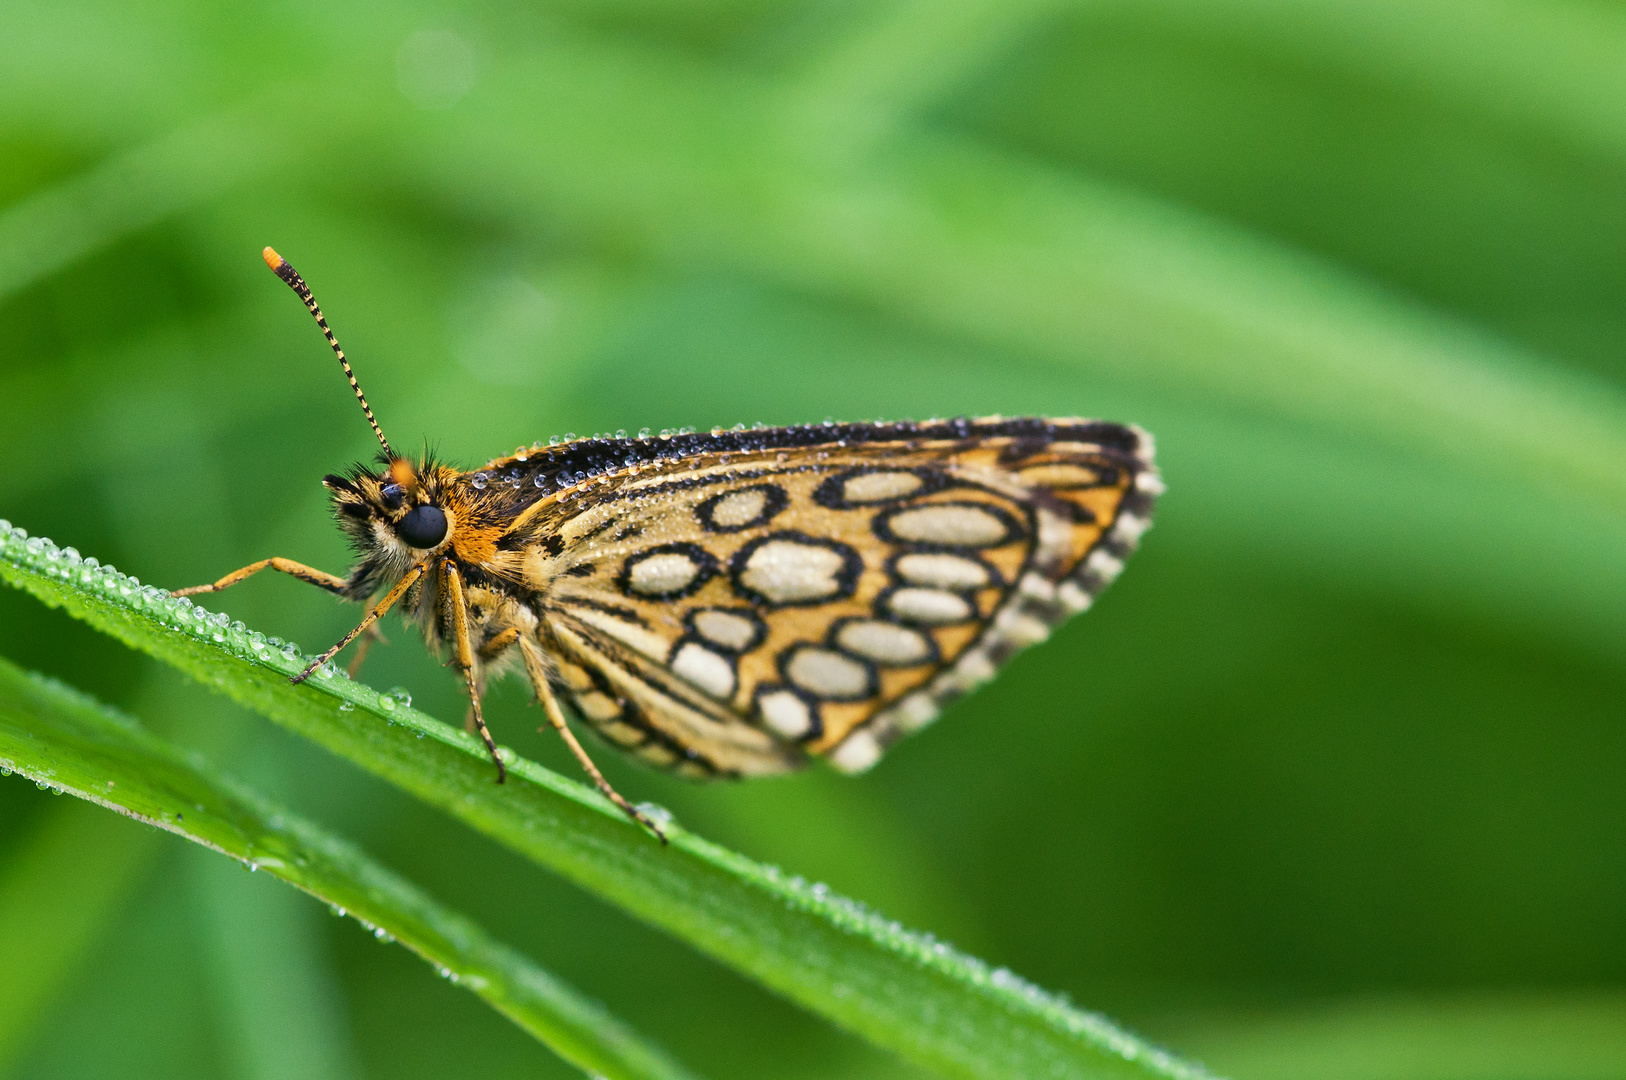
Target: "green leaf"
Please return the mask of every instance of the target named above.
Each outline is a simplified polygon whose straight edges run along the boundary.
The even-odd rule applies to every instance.
[[[131,887],[146,869],[156,848],[156,834],[117,829],[109,817],[76,803],[53,808],[19,843],[8,849],[0,879],[0,969],[28,972],[27,978],[0,978],[0,1075],[6,1075],[8,1066],[81,963],[115,918]],[[0,727],[6,723],[4,704],[0,702]],[[0,660],[0,678],[8,670]],[[0,749],[0,760],[10,756]]]
[[[1208,1075],[1007,972],[998,970],[830,891],[707,842],[672,823],[670,847],[663,847],[593,791],[503,750],[512,782],[496,786],[488,759],[477,740],[325,667],[304,685],[287,680],[307,663],[296,649],[78,556],[4,524],[0,529],[0,577],[210,685],[645,920],[883,1047],[951,1075],[966,1077],[1203,1077]],[[256,862],[289,859],[274,845],[244,853]]]
[[[435,965],[443,975],[465,986],[567,1060],[595,1074],[629,1080],[683,1080],[691,1075],[589,1000],[485,934],[477,925],[441,906],[349,844],[278,807],[242,785],[218,776],[198,755],[188,755],[72,689],[0,660],[0,768],[148,823],[238,859],[251,871],[262,869],[355,917],[382,939],[399,941]],[[67,847],[66,857],[84,859],[91,853]],[[0,908],[10,918],[27,913]]]

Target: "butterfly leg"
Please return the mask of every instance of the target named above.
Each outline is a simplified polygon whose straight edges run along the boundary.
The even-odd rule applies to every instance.
[[[506,768],[486,724],[480,707],[481,691],[475,672],[475,655],[470,640],[467,602],[464,594],[460,572],[451,560],[442,562],[443,598],[451,618],[455,647],[455,662],[462,671],[470,698],[471,720],[497,768],[497,783],[505,783]]]
[[[344,579],[281,557],[273,557],[249,565],[231,573],[212,583],[172,591],[171,596],[182,597],[196,594],[222,591],[269,567],[343,596],[348,584]]]
[[[480,659],[486,661],[495,661],[518,639],[520,632],[517,627],[509,627],[486,640],[476,651]],[[465,714],[464,728],[470,734],[478,734],[479,727],[473,706]],[[476,679],[476,694],[483,700],[485,685],[483,676]]]
[[[425,564],[419,563],[411,568],[393,588],[375,605],[370,609],[362,621],[336,644],[309,664],[302,672],[292,678],[293,683],[303,682],[310,674],[329,660],[358,636],[365,632],[375,624],[424,573]]]
[[[346,669],[347,673],[350,677],[355,678],[363,662],[373,643],[388,645],[388,640],[375,623],[364,632],[361,642]]]
[[[562,711],[547,679],[543,657],[538,646],[522,635],[518,641],[527,671],[538,699],[552,725],[599,791],[620,809],[655,835],[663,845],[669,841],[663,830],[645,814],[633,806],[610,785],[588,755],[567,724]]]

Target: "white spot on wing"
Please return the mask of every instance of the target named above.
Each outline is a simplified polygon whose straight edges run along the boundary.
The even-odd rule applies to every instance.
[[[1084,568],[1093,572],[1107,582],[1113,581],[1124,569],[1124,562],[1103,549],[1097,549],[1084,561]]]
[[[828,755],[828,759],[835,768],[844,773],[853,774],[864,772],[873,766],[881,757],[883,750],[870,732],[860,729],[852,733]]]
[[[758,710],[765,724],[775,732],[788,739],[803,739],[812,731],[813,723],[808,703],[789,690],[777,690],[762,694],[758,700]]]
[[[628,588],[643,595],[658,597],[681,591],[689,586],[699,572],[699,568],[690,556],[677,552],[662,552],[640,559],[632,565],[628,573]]]
[[[835,651],[813,647],[801,647],[796,650],[785,666],[786,677],[796,686],[820,698],[842,700],[862,698],[870,692],[869,669],[862,663]]]
[[[907,666],[921,663],[930,658],[932,653],[930,644],[918,631],[892,623],[872,620],[861,620],[844,624],[837,633],[836,642],[842,649],[879,663],[897,666]]]
[[[1074,581],[1068,580],[1058,585],[1056,591],[1056,598],[1071,611],[1077,613],[1088,609],[1093,602],[1093,598]]]
[[[978,588],[989,584],[988,568],[972,559],[957,555],[938,553],[911,553],[899,557],[895,563],[896,572],[905,580],[914,584],[954,590]]]
[[[919,476],[908,472],[872,472],[849,477],[843,484],[843,496],[847,502],[858,503],[883,501],[901,497],[912,493],[920,488],[923,482]]]
[[[682,678],[714,697],[726,700],[735,690],[735,676],[732,668],[726,658],[694,642],[688,642],[680,646],[671,663],[671,670]]]
[[[1020,471],[1018,475],[1030,484],[1057,489],[1088,487],[1098,485],[1101,481],[1100,475],[1095,469],[1076,463],[1059,462],[1034,466]]]
[[[963,598],[955,594],[932,589],[910,587],[897,589],[888,597],[887,604],[892,613],[907,621],[928,625],[939,625],[965,621],[973,615],[970,604]]]
[[[768,494],[764,489],[756,488],[733,493],[722,498],[712,506],[710,514],[712,524],[725,528],[737,528],[755,520],[761,515],[767,504]]]
[[[985,652],[980,649],[973,649],[962,655],[955,665],[952,674],[958,677],[959,686],[968,690],[992,679],[996,672],[996,668]]]
[[[808,602],[835,596],[842,590],[838,576],[846,563],[841,554],[827,547],[776,538],[757,547],[748,558],[739,578],[743,585],[777,604]]]
[[[1120,514],[1114,523],[1112,531],[1117,538],[1131,545],[1137,544],[1140,539],[1151,526],[1150,520],[1128,512]]]
[[[940,713],[928,694],[917,692],[908,695],[899,701],[890,711],[898,730],[905,733],[916,731],[932,722]]]
[[[975,506],[941,504],[917,507],[897,512],[888,517],[887,526],[893,535],[904,541],[978,547],[1004,543],[1008,538],[1008,531],[1004,522],[995,514]]]
[[[994,619],[994,627],[1005,639],[1021,647],[1037,644],[1049,636],[1050,628],[1046,623],[1030,615],[1021,613],[1013,608],[1007,608]]]
[[[725,611],[708,610],[695,613],[692,620],[696,632],[709,641],[724,648],[738,652],[751,644],[757,633],[756,624],[749,618],[741,614]]]
[[[1163,494],[1166,490],[1166,486],[1157,472],[1144,471],[1137,474],[1135,484],[1136,489],[1141,492],[1155,496]]]
[[[1037,573],[1030,571],[1023,575],[1019,582],[1019,591],[1023,594],[1045,602],[1055,598],[1055,585],[1048,579]]]

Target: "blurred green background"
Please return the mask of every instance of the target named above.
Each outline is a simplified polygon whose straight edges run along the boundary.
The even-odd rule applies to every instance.
[[[0,517],[167,587],[195,584],[272,553],[339,571],[348,558],[317,481],[373,449],[371,436],[308,318],[257,257],[270,242],[310,279],[396,446],[424,438],[465,464],[562,432],[1010,412],[1135,420],[1155,432],[1170,492],[1140,556],[1099,606],[856,781],[823,771],[740,786],[693,787],[598,753],[612,780],[716,840],[831,885],[1109,1015],[1237,1079],[1575,1080],[1626,1076],[1626,8],[1607,0],[1467,4],[1424,0],[1146,0],[1081,4],[732,0],[437,4],[71,0],[0,6]],[[300,895],[181,842],[13,780],[0,781],[0,941],[0,1076],[37,1078],[569,1076],[569,1068],[423,964]],[[366,777],[17,593],[0,593],[0,653],[103,696],[368,849],[613,1008],[708,1077],[914,1077],[919,1075]],[[313,650],[346,630],[356,614],[294,581],[261,577],[213,605]],[[362,675],[456,721],[456,682],[395,624]],[[516,684],[488,708],[499,739],[574,776]]]

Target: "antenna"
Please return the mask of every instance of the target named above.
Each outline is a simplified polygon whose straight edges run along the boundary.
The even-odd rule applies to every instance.
[[[341,365],[370,424],[382,446],[386,457],[395,458],[385,437],[342,350],[305,281],[292,266],[284,260],[270,247],[266,247],[262,254],[269,268],[281,279],[294,290],[312,314]]]

